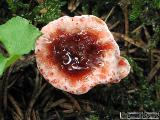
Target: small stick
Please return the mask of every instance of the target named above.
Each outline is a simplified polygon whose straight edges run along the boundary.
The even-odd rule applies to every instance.
[[[72,109],[66,109],[68,110],[63,110],[63,113],[73,113],[75,111]]]
[[[74,105],[77,110],[80,111],[81,111],[81,108],[79,104],[76,99],[69,94],[70,93],[64,92],[63,92],[71,101]]]
[[[30,120],[37,120],[36,117],[35,109],[34,111],[33,109],[31,113],[31,117],[32,119]]]
[[[3,79],[4,85],[3,83],[4,86],[3,91],[4,89],[3,94],[3,102],[4,108],[4,112],[7,111],[7,107],[8,103],[7,101],[8,97],[8,86],[7,88],[8,84],[8,81],[11,74],[14,68],[15,64],[13,64],[9,69],[7,74],[6,79]]]
[[[8,95],[8,98],[11,103],[13,106],[16,112],[21,119],[23,119],[23,114],[20,108],[14,98],[10,95]]]
[[[111,26],[108,28],[111,30],[118,26],[118,24],[121,22],[119,20],[116,22]]]
[[[67,101],[64,99],[60,99],[52,103],[48,103],[44,109],[44,112],[46,112],[52,108],[53,108]]]
[[[63,103],[58,105],[60,106],[60,107],[65,109],[69,109],[67,110],[72,109],[75,108],[71,105],[73,104],[68,103]]]
[[[144,25],[141,25],[139,26],[132,31],[131,34],[133,34],[137,32],[138,31],[140,31],[143,26]]]
[[[38,112],[33,109],[31,115],[31,120],[41,120]]]
[[[154,57],[159,60],[160,60],[160,56],[155,54],[152,56]]]
[[[25,115],[25,119],[28,120],[30,120],[30,117],[33,106],[35,103],[37,99],[42,92],[46,86],[48,84],[44,83],[46,84],[42,84],[44,85],[39,89],[35,95],[33,95],[31,100],[27,109],[27,111]]]
[[[139,40],[135,40],[131,38],[126,35],[120,33],[112,32],[113,36],[116,38],[120,38],[132,44],[145,50],[147,50],[147,46],[146,43],[144,43],[141,39]]]
[[[13,110],[10,110],[12,114],[13,120],[22,120],[18,114]]]
[[[151,37],[146,27],[144,26],[143,25],[145,35],[147,40],[148,40],[148,42]]]
[[[160,100],[160,89],[159,87],[156,91],[156,94],[157,100]],[[155,77],[155,81],[158,85],[159,83],[158,84],[159,81],[159,76],[157,76]]]
[[[131,94],[129,93],[133,93],[137,91],[138,89],[137,88],[130,90],[127,91],[127,93]]]
[[[128,15],[128,11],[127,4],[122,10],[124,15],[125,23],[125,35],[128,36],[129,30],[129,26]],[[127,49],[127,52],[125,53],[129,54],[129,43],[125,41],[125,45]]]
[[[157,63],[151,70],[147,78],[148,81],[151,81],[160,68],[160,61],[158,62]]]
[[[123,10],[125,21],[125,35],[128,35],[129,30],[129,26],[128,15],[128,10],[127,6],[123,8]]]
[[[116,6],[112,7],[112,8],[108,14],[104,21],[107,22],[108,19],[114,11],[115,7]]]
[[[56,109],[55,108],[56,115],[58,119],[58,120],[62,120],[62,117],[61,119],[60,115]]]

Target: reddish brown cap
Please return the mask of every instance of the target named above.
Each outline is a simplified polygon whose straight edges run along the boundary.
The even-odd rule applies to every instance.
[[[117,83],[123,78],[129,74],[130,70],[130,66],[127,60],[120,56],[120,51],[118,46],[107,26],[105,22],[98,18],[92,15],[84,15],[80,16],[71,17],[65,16],[51,22],[43,27],[41,31],[43,34],[37,41],[35,50],[37,65],[41,73],[47,81],[55,87],[62,90],[75,94],[83,94],[89,91],[90,89],[98,84]]]

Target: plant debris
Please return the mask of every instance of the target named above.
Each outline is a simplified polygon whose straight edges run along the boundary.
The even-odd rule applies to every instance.
[[[0,119],[5,120],[74,120],[101,120],[120,119],[119,116],[120,112],[129,112],[133,111],[140,112],[158,112],[160,109],[160,69],[159,65],[160,57],[160,4],[160,0],[122,0],[118,1],[114,0],[66,0],[1,0],[0,5],[0,31],[6,33],[2,37],[2,32],[0,32],[0,69],[5,69],[2,76],[0,78]],[[3,27],[6,22],[10,19],[14,19],[15,16],[20,16],[27,19],[27,25],[31,23],[36,27],[40,29],[47,23],[64,15],[71,16],[82,15],[84,14],[92,14],[104,20],[115,37],[119,45],[123,55],[129,62],[131,66],[131,72],[127,78],[118,84],[108,85],[100,85],[95,87],[86,94],[78,96],[63,92],[53,87],[45,81],[38,71],[35,60],[34,53],[31,49],[33,49],[33,45],[29,44],[31,39],[28,39],[30,35],[28,33],[34,33],[34,29],[26,34],[28,36],[23,36],[20,40],[24,39],[23,45],[15,48],[11,47],[15,43],[11,43],[10,39],[20,38],[17,36],[22,36],[21,32],[13,33],[10,27]],[[19,53],[18,57],[12,56],[15,51]],[[8,46],[4,42],[4,36],[6,36],[5,41],[8,41]],[[14,24],[23,28],[19,22]],[[11,61],[15,62],[10,62],[10,57],[14,57]],[[39,32],[34,37],[34,38],[38,36]]]

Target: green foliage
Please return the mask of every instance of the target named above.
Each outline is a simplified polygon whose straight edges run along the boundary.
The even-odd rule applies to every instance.
[[[9,6],[9,8],[12,12],[12,13],[16,14],[19,10],[21,14],[23,14],[28,10],[29,6],[29,4],[26,4],[19,0],[16,1],[12,0],[7,0],[7,2]]]
[[[21,55],[26,54],[32,50],[33,50],[35,41],[36,39],[40,34],[40,33],[37,28],[36,28],[29,23],[29,21],[23,18],[19,17],[14,17],[6,23],[0,26],[0,41],[3,43],[7,50],[10,56],[11,55]]]
[[[2,74],[4,69],[7,62],[6,58],[2,55],[0,53],[0,76]]]
[[[107,11],[108,8],[110,10],[113,6],[115,3],[115,1],[113,0],[101,0],[101,2],[100,2],[97,0],[93,0],[87,1],[89,0],[83,0],[82,3],[82,8],[83,14],[91,14],[96,16],[100,16],[105,14]],[[89,11],[89,8],[93,9],[91,10],[93,11]]]
[[[17,55],[11,56],[7,58],[5,57],[1,54],[0,55],[0,76],[3,74],[4,70],[12,64],[18,59],[21,57]]]
[[[159,41],[160,43],[160,27],[158,26],[157,26],[153,29],[155,33],[154,34],[151,38],[148,44],[149,44],[149,48],[155,48],[157,45]]]
[[[153,0],[153,7],[159,9],[160,9],[160,0]]]
[[[107,24],[112,25],[117,21],[121,23],[112,30],[116,32],[124,33],[125,30],[124,25],[124,13],[123,8],[127,6],[127,8],[129,11],[129,37],[134,38],[132,34],[132,30],[139,26],[144,26],[148,32],[149,36],[146,41],[143,27],[136,31],[137,38],[141,38],[144,42],[148,44],[149,49],[156,48],[157,51],[160,43],[160,19],[159,14],[160,4],[160,0],[101,0],[102,1],[94,0],[79,0],[80,4],[75,11],[71,13],[67,8],[67,4],[68,0],[45,0],[45,2],[40,4],[35,0],[6,0],[9,6],[9,12],[8,12],[0,8],[0,13],[5,11],[6,14],[5,19],[1,20],[2,23],[14,15],[22,16],[30,20],[36,25],[40,28],[49,22],[59,17],[61,10],[68,15],[76,15],[80,13],[87,14],[92,14],[100,17],[105,18],[109,12],[113,7],[115,8]],[[150,56],[143,51],[143,53],[138,47],[137,51],[130,54],[130,57],[126,57],[131,65],[131,70],[130,74],[119,83],[110,85],[100,85],[94,88],[90,91],[84,95],[80,96],[74,96],[82,107],[82,113],[83,111],[83,102],[79,102],[82,100],[87,101],[86,103],[91,107],[92,112],[87,112],[87,116],[84,117],[88,120],[98,120],[102,119],[106,120],[108,118],[115,119],[115,117],[119,116],[119,112],[126,111],[158,111],[160,107],[159,95],[160,91],[160,77],[156,74],[152,81],[147,81],[148,74],[151,69],[146,66],[150,63],[147,60]],[[18,22],[8,22],[11,24],[5,24],[0,26],[0,40],[6,48],[10,56],[6,57],[0,54],[0,76],[4,71],[4,70],[12,64],[24,54],[26,54],[33,48],[34,42],[36,38],[40,33],[26,20],[18,17]],[[11,85],[10,89],[9,94],[12,95],[11,91],[18,94],[13,95],[14,98],[20,106],[21,111],[25,111],[27,106],[21,103],[27,103],[30,98],[32,89],[36,82],[33,82],[37,73],[34,68],[35,66],[33,62],[33,66],[27,66],[27,70],[24,70],[24,74],[18,73],[11,75],[10,81],[15,80],[15,75],[17,78],[17,74],[21,75],[21,80],[24,80],[25,82],[16,82],[13,88]],[[40,96],[35,102],[34,108],[37,112],[42,118],[46,116],[47,118],[53,117],[48,115],[49,112],[44,114],[43,109],[45,105],[40,104],[50,101],[54,102],[61,98],[64,99],[64,96],[60,93],[62,92],[55,89],[51,90],[52,87],[47,86]],[[65,118],[61,111],[63,109],[58,106],[54,109],[49,111],[56,112],[53,110],[58,110],[60,117]],[[156,64],[158,59],[157,53],[156,52],[155,57],[153,52],[153,63]],[[26,81],[28,85],[29,90],[28,94],[24,94],[26,90]],[[136,46],[129,45],[128,51],[133,48],[137,47]],[[25,91],[20,94],[16,93],[23,89]],[[136,59],[136,61],[132,58],[140,58],[144,58],[145,62],[141,59]],[[16,98],[27,98],[22,101]],[[120,40],[120,48],[124,47]],[[38,79],[41,85],[42,78]],[[9,103],[7,107],[12,108]],[[9,114],[14,115],[13,113],[9,111]],[[3,25],[7,26],[2,29]],[[48,96],[44,95],[49,92]],[[18,32],[23,30],[26,32]],[[122,6],[118,3],[123,3]],[[54,96],[54,100],[53,97],[49,98],[50,96]],[[26,71],[30,69],[31,72]],[[43,96],[46,96],[45,100]],[[26,27],[29,25],[31,27]],[[25,75],[26,77],[22,77]],[[3,32],[4,36],[2,34]]]
[[[9,7],[12,12],[13,13],[28,19],[34,21],[36,21],[38,23],[47,23],[54,20],[55,19],[59,18],[60,16],[60,15],[61,9],[60,11],[61,6],[63,6],[66,2],[62,0],[47,0],[43,3],[38,4],[39,5],[34,6],[30,5],[33,3],[28,4],[24,3],[23,2],[22,0],[12,1],[14,0],[9,0],[7,1],[9,6]],[[34,3],[36,4],[38,3]]]
[[[133,72],[139,79],[144,80],[144,78],[143,69],[137,65],[137,64],[132,58],[132,57],[125,56],[125,59],[126,57],[131,66],[131,70],[132,68],[131,72]]]
[[[21,56],[28,53],[32,50],[34,49],[35,40],[36,40],[39,35],[40,37],[40,31],[29,23],[29,21],[23,18],[19,17],[15,17],[13,18],[4,24],[0,26],[0,41],[2,42],[6,49],[9,54],[9,56],[10,57],[6,58],[1,55],[0,56],[0,75],[2,75],[2,72],[16,60]]]
[[[130,12],[130,16],[129,17],[131,21],[135,21],[139,16],[142,10],[142,4],[141,0],[133,0],[132,5],[132,11]]]
[[[132,22],[133,21],[137,20],[138,17],[140,17],[140,15],[144,15],[147,14],[145,13],[149,11],[153,11],[156,12],[153,10],[157,9],[160,9],[160,1],[158,0],[142,0],[144,1],[140,0],[130,0],[131,4],[131,9],[129,18]]]
[[[34,17],[34,20],[41,23],[47,23],[54,20],[55,19],[59,18],[60,16],[60,9],[62,5],[64,5],[65,2],[63,2],[59,0],[45,0],[47,1],[35,7],[31,13],[31,16]]]
[[[88,14],[89,13],[88,9],[89,11],[89,6],[87,2],[87,0],[84,0],[82,3],[82,10],[83,14]]]
[[[90,115],[89,118],[89,120],[99,120],[99,117],[96,115]]]
[[[143,69],[140,67],[138,65],[131,57],[127,57],[128,60],[131,66],[132,70],[132,74],[134,75],[135,79],[137,79],[137,86],[138,90],[131,96],[128,97],[128,103],[131,108],[132,105],[133,109],[135,107],[143,107],[141,108],[149,111],[155,111],[159,109],[157,105],[159,105],[160,107],[160,103],[156,102],[155,101],[156,98],[155,97],[154,93],[157,88],[158,85],[159,87],[159,83],[155,84],[150,84],[147,80],[143,72]],[[128,85],[129,86],[131,86],[130,82]]]

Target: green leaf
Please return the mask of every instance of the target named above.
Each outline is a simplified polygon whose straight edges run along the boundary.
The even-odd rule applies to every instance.
[[[4,57],[1,53],[0,56],[0,77],[6,69],[7,68],[12,64],[18,59],[20,58],[20,56],[14,55],[15,56],[11,56],[8,58]]]
[[[40,31],[35,27],[29,23],[29,21],[23,18],[19,17],[15,17],[11,19],[6,23],[0,26],[0,40],[4,45],[10,56],[19,55],[23,55],[29,53],[34,47],[35,41],[37,38],[37,37],[41,35]]]
[[[131,0],[132,6],[131,5],[132,9],[130,12],[129,17],[129,18],[131,21],[135,21],[140,15],[142,11],[143,3],[142,1],[138,0],[133,0],[132,2]]]
[[[5,57],[0,54],[0,74],[1,76],[4,70],[5,66],[5,65],[7,61]]]
[[[23,55],[28,53],[32,50],[34,49],[35,42],[39,35],[40,37],[41,33],[36,27],[34,27],[31,23],[30,25],[29,21],[21,17],[15,17],[9,20],[9,21],[2,25],[0,25],[0,40],[5,47],[8,53],[9,53],[9,57],[7,58],[0,54],[0,76],[2,75],[4,71],[18,59]]]

